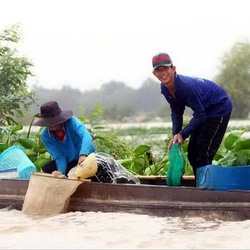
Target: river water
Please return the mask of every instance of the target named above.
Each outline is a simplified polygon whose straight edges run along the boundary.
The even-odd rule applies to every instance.
[[[30,217],[18,210],[5,208],[0,210],[0,249],[250,249],[250,243],[249,239],[250,231],[250,220],[240,221],[223,221],[223,219],[217,218],[212,219],[203,217],[158,217],[143,215],[124,213],[81,212],[73,212],[46,217]]]

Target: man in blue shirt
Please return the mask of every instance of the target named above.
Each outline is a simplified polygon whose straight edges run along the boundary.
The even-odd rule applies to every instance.
[[[159,53],[153,57],[152,61],[153,69],[153,74],[158,78],[161,83],[161,92],[164,96],[170,105],[172,122],[172,130],[173,136],[168,145],[168,151],[172,144],[178,142],[182,144],[185,139],[189,137],[188,150],[188,160],[192,167],[195,177],[197,168],[212,164],[212,161],[221,143],[227,128],[232,109],[232,104],[230,99],[224,89],[215,83],[206,79],[190,77],[178,74],[177,73],[170,56],[166,53]],[[183,116],[185,107],[189,107],[193,112],[193,116],[187,125],[183,128]]]

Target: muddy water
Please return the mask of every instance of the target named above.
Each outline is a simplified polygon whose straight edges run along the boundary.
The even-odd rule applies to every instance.
[[[250,249],[250,243],[249,239],[250,231],[250,220],[242,221],[224,221],[220,218],[212,219],[201,217],[156,217],[145,215],[141,215],[122,213],[82,212],[76,212],[68,213],[46,217],[30,217],[17,210],[6,209],[0,209],[0,249]]]

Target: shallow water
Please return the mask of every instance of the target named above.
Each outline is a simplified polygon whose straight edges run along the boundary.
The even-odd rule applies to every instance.
[[[79,212],[73,212],[47,217],[31,217],[24,214],[20,211],[6,208],[0,210],[0,249],[249,249],[250,245],[249,239],[250,231],[250,220],[242,221],[224,221],[220,219],[215,219],[200,217],[158,217],[125,213]]]

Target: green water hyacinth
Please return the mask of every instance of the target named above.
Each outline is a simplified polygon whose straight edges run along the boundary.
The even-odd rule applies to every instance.
[[[227,166],[237,166],[250,165],[250,139],[248,138],[244,135],[245,131],[246,130],[235,130],[230,132],[225,136],[225,137],[216,155],[215,154],[215,159],[212,163],[216,165]]]

